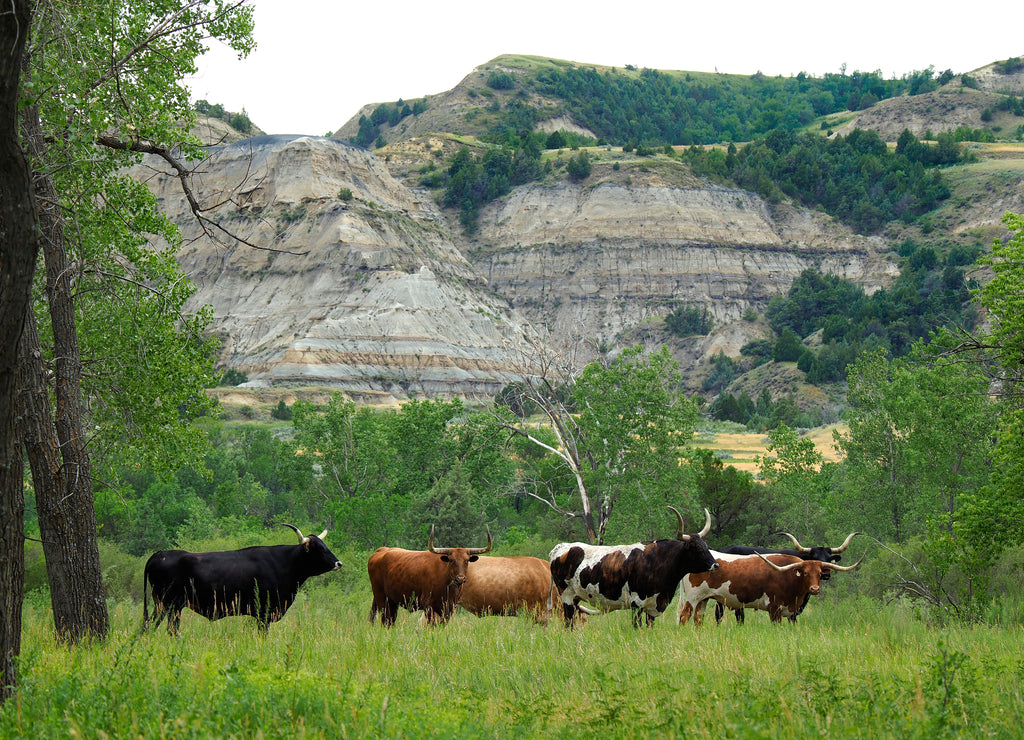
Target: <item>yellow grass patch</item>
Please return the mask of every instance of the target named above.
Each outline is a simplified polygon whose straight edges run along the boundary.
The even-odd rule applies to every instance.
[[[756,459],[766,454],[769,437],[767,433],[730,432],[699,435],[691,445],[712,450],[720,454],[724,463],[732,466],[739,470],[756,473],[760,470]],[[816,448],[827,462],[839,460],[839,454],[834,447],[833,431],[837,429],[843,434],[847,428],[845,424],[835,424],[813,429],[804,436],[814,442]]]

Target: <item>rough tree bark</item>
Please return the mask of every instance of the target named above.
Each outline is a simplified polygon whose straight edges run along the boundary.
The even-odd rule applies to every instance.
[[[0,11],[0,704],[8,697],[16,684],[16,660],[20,652],[21,620],[24,578],[24,539],[23,460],[21,444],[15,433],[18,351],[25,316],[30,306],[31,290],[38,248],[29,166],[18,138],[18,104],[22,59],[31,22],[31,9],[28,0],[10,0]]]
[[[54,340],[53,390],[56,407],[51,410],[40,342],[33,315],[27,317],[21,349],[21,405],[24,441],[32,469],[38,515],[54,615],[57,638],[74,642],[88,638],[105,638],[110,624],[103,594],[102,571],[99,557],[91,466],[82,424],[81,361],[74,311],[74,287],[75,269],[68,258],[58,195],[50,175],[36,171],[34,185],[46,275],[46,294]],[[22,112],[22,133],[31,154],[42,161],[46,148],[36,108],[30,107]]]

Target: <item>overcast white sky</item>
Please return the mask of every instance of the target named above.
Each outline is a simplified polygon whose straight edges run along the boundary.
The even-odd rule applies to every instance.
[[[933,66],[937,71],[967,72],[994,61],[1024,54],[1024,5],[1018,0],[996,0],[973,6],[910,3],[903,0],[853,0],[849,2],[738,0],[699,3],[634,0],[615,2],[560,3],[548,0],[406,2],[398,0],[378,4],[364,0],[253,0],[257,49],[242,62],[217,42],[199,62],[199,74],[189,82],[194,99],[206,99],[235,111],[245,109],[255,124],[269,133],[324,134],[336,130],[368,103],[413,99],[451,89],[476,67],[502,54],[527,54],[598,65],[747,74],[794,75],[802,71],[815,75],[846,70],[880,71],[886,78]]]

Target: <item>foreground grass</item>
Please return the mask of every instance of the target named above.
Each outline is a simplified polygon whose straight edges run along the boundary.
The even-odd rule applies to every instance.
[[[626,612],[597,616],[579,630],[567,631],[558,623],[539,628],[526,618],[475,618],[460,612],[446,628],[421,629],[416,616],[403,613],[392,631],[367,623],[369,592],[346,594],[329,586],[307,590],[285,618],[260,639],[251,619],[231,618],[213,624],[187,611],[180,638],[170,638],[164,630],[138,635],[141,607],[127,600],[112,605],[112,631],[105,643],[71,648],[55,645],[47,605],[31,604],[26,608],[20,690],[0,711],[0,737],[381,737],[628,737],[800,737],[830,733],[842,737],[1016,737],[1024,717],[1024,659],[1020,627],[929,627],[904,608],[881,609],[870,601],[813,602],[797,625],[770,625],[764,613],[748,613],[747,623],[679,627],[669,614],[651,629],[634,631]]]

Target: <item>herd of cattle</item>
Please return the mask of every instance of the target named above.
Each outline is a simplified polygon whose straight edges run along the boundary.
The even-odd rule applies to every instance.
[[[682,514],[670,506],[679,521],[675,538],[608,547],[578,542],[556,544],[547,561],[531,557],[484,557],[494,544],[488,528],[486,547],[434,547],[432,526],[425,552],[381,546],[369,557],[367,568],[373,596],[369,619],[392,627],[399,609],[422,610],[427,624],[444,624],[459,606],[478,616],[532,614],[536,621],[547,624],[559,600],[565,624],[571,627],[586,614],[632,608],[634,626],[649,623],[667,610],[681,584],[677,621],[700,624],[707,602],[714,599],[719,622],[727,606],[741,623],[746,608],[768,611],[771,621],[794,620],[832,572],[857,569],[864,558],[849,567],[836,565],[857,532],[851,533],[839,547],[803,547],[792,534],[784,533],[795,545],[788,550],[735,546],[714,552],[704,542],[712,523],[707,509],[702,530],[686,534]],[[286,523],[300,538],[297,545],[257,546],[234,551],[195,553],[180,550],[160,551],[151,556],[144,569],[143,631],[149,628],[147,583],[151,585],[156,627],[167,616],[169,633],[176,635],[185,606],[211,620],[240,615],[254,616],[262,632],[284,616],[306,579],[340,568],[340,562],[323,542],[326,530],[318,536],[304,536],[298,528]]]

